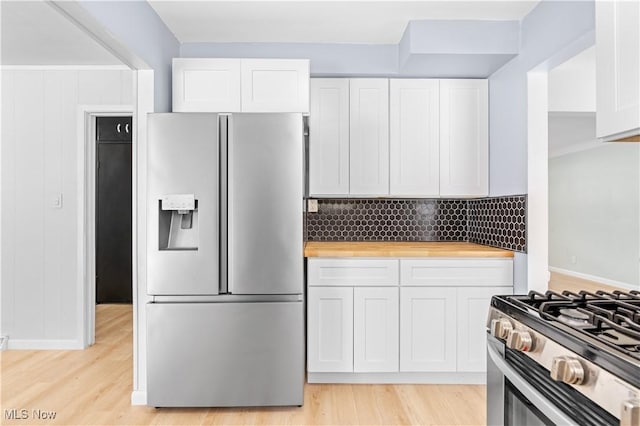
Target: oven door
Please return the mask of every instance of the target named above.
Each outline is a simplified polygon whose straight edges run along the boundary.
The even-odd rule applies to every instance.
[[[570,386],[551,379],[548,371],[524,354],[505,348],[504,343],[488,334],[487,357],[487,424],[492,425],[600,425],[618,425],[620,421]]]

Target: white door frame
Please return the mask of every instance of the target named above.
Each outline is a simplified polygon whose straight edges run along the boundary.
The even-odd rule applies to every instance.
[[[595,44],[595,31],[593,30],[579,38],[529,71],[527,75],[527,156],[528,160],[527,183],[528,202],[527,223],[527,276],[528,290],[534,290],[543,292],[547,290],[550,276],[548,253],[549,248],[548,237],[548,219],[549,215],[548,206],[548,73],[555,67]]]
[[[134,96],[133,125],[136,130],[133,139],[132,163],[133,167],[133,259],[133,389],[131,400],[133,405],[146,405],[146,341],[144,333],[146,322],[144,306],[148,300],[146,292],[146,133],[147,113],[154,112],[154,73],[153,68],[105,28],[78,2],[73,1],[51,0],[46,3],[53,7],[110,52],[133,71],[133,90]],[[93,303],[88,300],[85,279],[87,271],[85,246],[86,242],[82,236],[86,226],[85,210],[86,206],[84,187],[86,180],[84,173],[86,162],[84,144],[78,156],[79,175],[82,171],[82,177],[79,181],[79,214],[79,237],[82,241],[78,249],[79,266],[79,284],[81,288],[79,299],[79,333],[84,341],[85,348],[91,341],[95,328],[93,313],[87,311]],[[84,142],[85,111],[78,120],[79,132]],[[99,110],[87,110],[87,113],[104,111],[104,107]]]
[[[84,349],[95,343],[95,253],[95,224],[96,214],[95,210],[96,154],[96,145],[95,130],[97,116],[116,116],[125,115],[134,117],[134,107],[130,105],[79,105],[78,110],[78,167],[77,171],[78,193],[78,276],[80,305],[79,319],[78,323],[81,327],[82,345]],[[134,228],[132,232],[132,263],[136,262],[135,249],[137,243]],[[136,213],[135,190],[135,179],[133,185],[134,194],[132,198],[132,219],[135,223]],[[132,152],[137,147],[136,132],[132,132]],[[132,177],[136,172],[136,164],[132,160]],[[133,289],[135,289],[135,272],[132,277]]]

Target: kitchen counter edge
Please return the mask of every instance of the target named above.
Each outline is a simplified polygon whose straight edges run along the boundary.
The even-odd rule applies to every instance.
[[[339,242],[309,241],[305,243],[304,252],[304,257],[467,257],[490,258],[513,258],[513,251],[467,242],[351,242],[343,241]]]

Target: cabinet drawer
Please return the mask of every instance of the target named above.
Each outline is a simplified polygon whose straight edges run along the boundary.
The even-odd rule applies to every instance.
[[[329,259],[323,258],[310,258],[308,261],[308,285],[313,286],[333,286],[338,285],[359,286],[363,285],[370,286],[382,286],[397,285],[399,281],[398,260],[392,259],[341,259],[333,258]]]
[[[445,285],[460,286],[513,286],[513,264],[512,259],[408,259],[400,261],[400,279],[401,285],[414,286],[441,286]]]

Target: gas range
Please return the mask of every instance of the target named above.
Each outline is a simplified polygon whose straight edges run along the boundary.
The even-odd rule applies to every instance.
[[[522,360],[521,376],[529,376],[529,371],[538,368],[542,372],[536,380],[549,382],[538,386],[542,390],[551,385],[559,392],[568,392],[569,399],[585,398],[585,406],[593,404],[595,412],[600,408],[604,410],[600,423],[617,424],[619,419],[619,424],[640,425],[640,291],[620,292],[551,292],[541,293],[533,291],[526,295],[512,296],[496,296],[492,298],[487,327],[492,337],[505,344],[504,359],[517,366]]]

